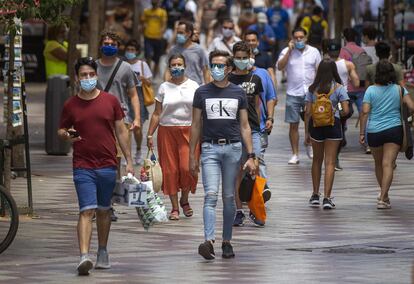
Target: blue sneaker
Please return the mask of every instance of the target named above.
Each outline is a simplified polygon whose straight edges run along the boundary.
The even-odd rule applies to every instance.
[[[235,217],[233,224],[233,226],[243,226],[244,224],[243,225],[245,218],[246,218],[244,213],[243,212],[238,210]]]
[[[256,227],[263,227],[265,226],[264,222],[261,221],[257,219],[256,218],[252,212],[250,210],[249,214],[249,218],[253,223]]]

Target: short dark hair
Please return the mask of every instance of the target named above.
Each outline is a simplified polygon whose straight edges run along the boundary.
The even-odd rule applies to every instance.
[[[173,54],[169,57],[168,62],[168,66],[170,66],[172,60],[176,59],[180,59],[179,58],[183,60],[184,64],[185,67],[186,65],[186,61],[184,56],[180,53],[176,53],[174,54]]]
[[[130,40],[126,43],[125,47],[131,46],[135,47],[135,48],[138,52],[141,48],[141,45],[140,44],[137,40],[133,39],[131,40]]]
[[[120,46],[122,42],[121,38],[120,37],[116,32],[109,30],[104,30],[101,34],[100,42],[101,46],[105,38],[109,38],[117,42],[118,46]]]
[[[383,86],[391,84],[396,84],[397,82],[396,73],[394,67],[391,62],[390,62],[386,59],[381,59],[377,64],[376,66],[375,83]]]
[[[347,42],[355,42],[358,35],[357,31],[355,29],[351,28],[345,28],[343,32],[343,36],[344,36]]]
[[[240,42],[236,42],[233,46],[233,55],[234,55],[239,51],[247,52],[247,54],[249,54],[251,53],[251,49],[249,45],[244,41],[238,41]]]
[[[391,51],[390,45],[384,42],[378,42],[377,44],[376,42],[375,48],[376,54],[379,59],[388,59],[390,55]]]
[[[300,27],[296,27],[296,28],[292,30],[292,36],[297,32],[303,32],[305,36],[307,36],[307,32],[304,28]]]
[[[313,9],[313,15],[319,15],[323,13],[323,9],[319,6],[315,6]]]
[[[257,31],[253,30],[247,30],[244,35],[244,39],[245,39],[247,35],[252,35],[252,34],[256,35],[256,38],[259,39],[259,36]]]
[[[227,61],[226,63],[228,67],[233,65],[233,61],[231,55],[226,51],[216,49],[211,52],[210,51],[209,57],[209,61],[210,65],[212,63],[212,59],[216,57],[226,57]]]
[[[79,76],[79,71],[80,67],[85,65],[89,66],[95,70],[95,72],[97,72],[98,66],[95,59],[91,57],[82,57],[77,60],[74,67],[77,76],[78,74]]]
[[[222,22],[225,23],[225,22],[229,22],[233,24],[234,26],[234,20],[232,18],[228,17],[227,17],[225,18],[224,18]]]
[[[193,35],[194,31],[194,27],[192,23],[188,21],[182,20],[180,20],[178,24],[179,25],[185,25],[185,31],[187,32],[191,32],[190,37]]]
[[[363,36],[367,36],[369,40],[375,40],[377,36],[377,29],[375,27],[371,26],[367,26],[363,28],[362,33]]]

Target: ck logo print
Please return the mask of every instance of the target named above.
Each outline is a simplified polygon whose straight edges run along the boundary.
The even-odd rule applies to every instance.
[[[235,119],[237,118],[238,104],[238,100],[236,99],[221,99],[216,98],[212,99],[206,99],[205,103],[206,107],[207,120],[208,119]]]

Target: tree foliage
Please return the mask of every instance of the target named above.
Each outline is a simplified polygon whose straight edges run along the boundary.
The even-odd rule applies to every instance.
[[[70,9],[74,5],[83,1],[81,0],[0,0],[0,24],[5,25],[7,32],[16,28],[10,19],[16,17],[23,21],[30,19],[39,19],[51,24],[57,24],[69,22],[69,12],[66,17],[64,14],[65,10]]]

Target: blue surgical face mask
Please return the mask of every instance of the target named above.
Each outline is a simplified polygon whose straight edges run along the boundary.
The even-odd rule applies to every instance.
[[[180,77],[184,75],[185,68],[182,66],[178,66],[176,67],[172,67],[170,68],[170,72],[172,77]]]
[[[247,68],[249,70],[250,70],[254,67],[255,63],[255,59],[254,58],[250,58],[249,61]]]
[[[249,59],[241,59],[243,60],[234,59],[234,63],[237,68],[241,70],[245,70],[248,66],[250,61]]]
[[[223,81],[225,77],[225,66],[224,68],[214,67],[215,68],[211,69],[210,70],[211,75],[215,81]]]
[[[305,42],[303,41],[296,41],[295,43],[295,47],[296,49],[300,49],[300,50],[305,48]]]
[[[185,35],[181,34],[177,34],[176,39],[176,43],[180,45],[182,45],[187,41],[187,37]]]
[[[132,52],[125,52],[125,56],[127,60],[131,60],[136,58],[136,53]]]
[[[114,46],[109,45],[105,45],[101,47],[101,52],[106,56],[113,56],[117,54],[118,52],[118,48]]]
[[[81,89],[87,92],[91,92],[92,91],[96,88],[97,83],[97,79],[96,77],[94,78],[84,79],[80,80],[80,83]]]

